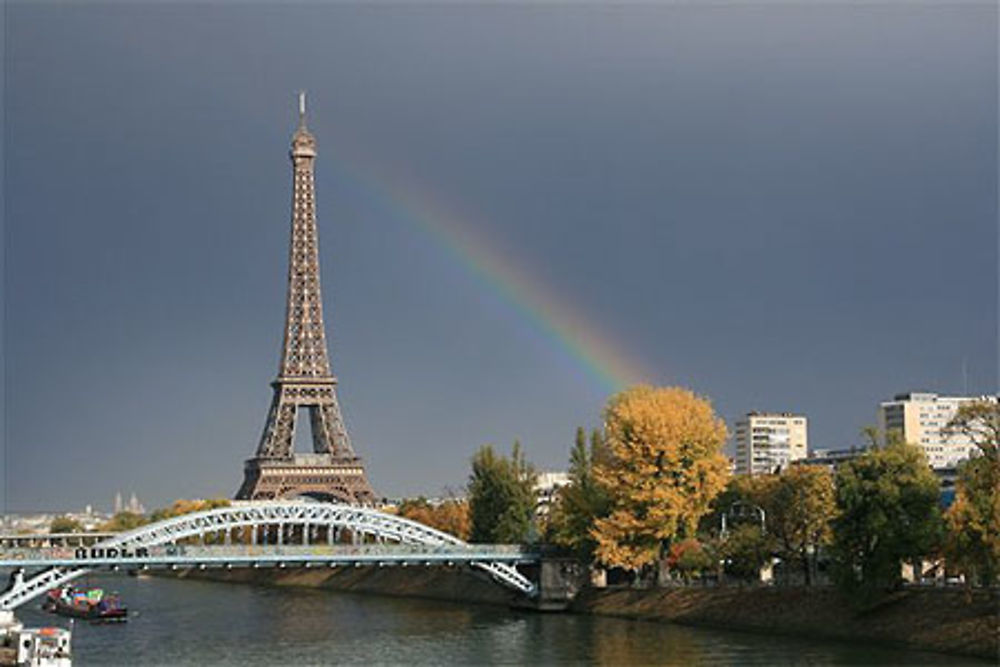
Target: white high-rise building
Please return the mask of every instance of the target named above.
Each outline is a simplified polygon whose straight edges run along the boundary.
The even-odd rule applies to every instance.
[[[767,413],[751,412],[735,423],[735,443],[736,447],[735,466],[735,473],[753,475],[773,473],[788,466],[793,461],[806,458],[808,447],[808,433],[807,418],[803,415],[787,413]]]
[[[885,446],[886,436],[891,430],[900,433],[904,441],[922,447],[934,469],[952,468],[975,452],[978,448],[966,437],[957,433],[949,433],[945,428],[962,404],[978,400],[996,402],[997,396],[968,397],[964,396],[944,396],[928,392],[911,392],[896,395],[893,400],[880,403],[877,415],[881,446]]]
[[[563,487],[569,485],[571,481],[567,472],[542,472],[537,475],[534,487],[536,498],[536,515],[541,516],[547,515],[552,505],[556,500],[559,490]]]

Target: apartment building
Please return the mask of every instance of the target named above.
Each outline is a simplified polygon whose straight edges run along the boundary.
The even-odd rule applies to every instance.
[[[795,461],[795,465],[825,466],[832,472],[841,464],[862,456],[869,451],[867,447],[853,447],[845,449],[813,449],[806,458]]]
[[[808,429],[807,418],[803,415],[787,413],[773,413],[749,412],[735,423],[735,473],[755,475],[772,473],[785,468],[792,462],[806,457],[808,448]]]
[[[571,482],[568,472],[542,472],[537,475],[534,487],[536,498],[536,515],[540,517],[548,514],[552,506],[556,501],[560,489],[565,486],[569,485]]]
[[[997,402],[997,396],[968,397],[964,396],[943,396],[929,392],[911,392],[896,395],[893,400],[880,403],[877,416],[881,445],[885,446],[886,434],[893,431],[899,432],[905,441],[923,448],[933,468],[938,469],[952,468],[976,451],[975,445],[966,437],[960,434],[947,432],[946,426],[962,404],[978,400]]]

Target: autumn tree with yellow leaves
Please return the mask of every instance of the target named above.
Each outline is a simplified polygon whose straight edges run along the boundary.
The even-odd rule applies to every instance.
[[[143,525],[190,513],[230,506],[230,500],[223,498],[197,499],[192,500],[182,499],[175,500],[171,506],[154,510],[148,517],[143,515],[125,511],[117,514],[99,527],[99,531],[112,532],[120,532],[134,529]]]
[[[709,401],[684,388],[640,385],[619,393],[609,400],[604,413],[606,441],[609,455],[594,466],[594,477],[610,492],[612,509],[607,517],[596,519],[592,533],[597,543],[596,556],[605,565],[636,571],[657,561],[673,541],[695,537],[699,519],[708,511],[713,498],[726,487],[730,468],[722,450],[726,437],[725,423],[715,414]]]
[[[404,500],[399,506],[397,510],[398,515],[451,534],[461,539],[466,540],[470,537],[471,526],[468,501],[452,498],[434,505],[421,496],[420,498]]]
[[[231,506],[231,501],[225,498],[215,498],[211,499],[176,499],[171,506],[157,509],[152,512],[149,519],[150,522],[155,522],[191,513]]]

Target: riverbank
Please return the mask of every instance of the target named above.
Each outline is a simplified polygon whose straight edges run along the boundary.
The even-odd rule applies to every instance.
[[[997,591],[974,591],[968,600],[964,590],[927,588],[902,590],[877,607],[859,614],[834,588],[739,587],[705,588],[679,587],[645,590],[623,589],[588,589],[580,593],[570,608],[574,612],[652,621],[664,621],[696,626],[792,636],[897,645],[915,649],[973,656],[995,661],[1000,659],[1000,598]]]
[[[997,591],[973,591],[970,600],[963,589],[908,589],[900,592],[879,606],[860,614],[834,588],[734,587],[713,588],[682,587],[649,589],[584,589],[568,609],[572,613],[676,623],[684,625],[796,637],[872,643],[996,660],[1000,660],[1000,596]],[[357,593],[508,606],[517,598],[482,574],[467,568],[340,567],[330,568],[199,570],[158,571],[165,576],[273,586],[305,587]]]

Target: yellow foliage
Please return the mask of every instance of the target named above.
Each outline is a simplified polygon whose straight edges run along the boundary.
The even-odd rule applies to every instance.
[[[598,462],[594,469],[595,479],[612,494],[612,511],[608,517],[596,520],[592,533],[598,544],[597,555],[604,564],[636,570],[657,560],[665,543],[678,538],[694,536],[699,519],[708,511],[711,501],[727,484],[730,466],[721,451],[726,438],[726,426],[715,414],[709,401],[686,389],[674,387],[660,388],[641,385],[612,396],[605,410],[605,428],[610,460]]]
[[[231,502],[227,499],[219,498],[213,499],[177,499],[170,507],[157,509],[152,514],[150,518],[153,522],[186,514],[229,506]]]
[[[398,515],[451,534],[464,540],[468,540],[471,530],[471,522],[468,502],[463,500],[448,500],[434,506],[422,499],[402,502],[398,509]]]

